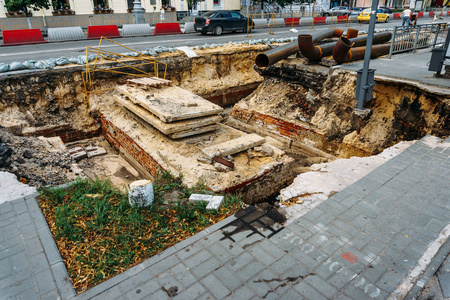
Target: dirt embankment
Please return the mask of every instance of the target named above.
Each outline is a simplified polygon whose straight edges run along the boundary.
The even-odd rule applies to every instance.
[[[404,83],[387,81],[389,79],[378,79],[374,89],[374,98],[364,105],[371,110],[371,114],[360,122],[359,117],[353,112],[357,104],[355,98],[356,74],[338,70],[328,76],[328,69],[321,67],[303,65],[302,60],[292,59],[264,70],[265,80],[254,93],[241,101],[235,106],[232,116],[256,128],[262,125],[270,131],[271,125],[265,123],[267,118],[260,116],[270,116],[294,124],[286,130],[286,124],[281,131],[271,130],[276,134],[286,135],[294,140],[298,139],[320,149],[341,157],[364,156],[377,153],[401,141],[418,139],[428,134],[443,137],[450,135],[450,101],[448,95],[426,88],[421,88]],[[299,127],[303,128],[299,131],[308,133],[290,135],[291,131]]]
[[[95,113],[91,111],[86,99],[85,91],[82,74],[86,67],[82,66],[58,67],[53,70],[42,70],[0,75],[0,126],[8,128],[19,134],[52,136],[59,135],[61,131],[75,131],[70,136],[62,137],[65,142],[90,137],[99,133],[100,124]],[[220,48],[196,50],[198,57],[190,59],[180,52],[162,54],[156,58],[167,65],[166,78],[173,80],[174,84],[191,91],[203,97],[211,95],[221,98],[223,93],[231,92],[235,89],[239,90],[241,86],[248,86],[261,83],[262,77],[252,69],[254,58],[258,52],[267,49],[267,45],[236,45],[230,44]],[[96,72],[93,76],[93,89],[104,89],[113,88],[119,84],[124,84],[129,76],[107,72]],[[153,74],[153,63],[139,67],[145,71]],[[107,61],[100,61],[100,66],[112,66],[115,64]],[[163,64],[159,64],[160,76],[164,75]],[[129,61],[130,65],[137,61]]]

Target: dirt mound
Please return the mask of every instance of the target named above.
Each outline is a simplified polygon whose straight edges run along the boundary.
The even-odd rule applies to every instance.
[[[51,139],[15,136],[4,128],[0,128],[0,140],[3,144],[0,144],[0,171],[5,171],[13,173],[18,177],[20,181],[39,188],[43,186],[61,184],[75,177],[71,173],[71,166],[74,162],[62,144],[58,145],[57,140],[55,148],[55,141]]]

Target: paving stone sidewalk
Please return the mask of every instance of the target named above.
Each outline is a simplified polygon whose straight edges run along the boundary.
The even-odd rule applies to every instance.
[[[450,246],[448,239],[450,232],[450,138],[436,146],[436,138],[428,136],[413,145],[351,186],[336,194],[285,228],[273,221],[272,217],[250,207],[151,258],[121,274],[75,297],[75,299],[322,299],[383,299],[405,296],[411,298],[416,296],[448,255]],[[56,245],[45,233],[42,217],[33,217],[36,210],[31,201],[21,199],[1,207],[0,221],[3,235],[0,239],[0,266],[9,268],[8,274],[1,273],[0,293],[31,300],[34,291],[35,298],[50,299],[60,296],[64,299],[74,298],[73,291],[61,266],[59,254],[54,253]],[[31,261],[40,254],[39,264]],[[40,243],[35,232],[40,233]]]

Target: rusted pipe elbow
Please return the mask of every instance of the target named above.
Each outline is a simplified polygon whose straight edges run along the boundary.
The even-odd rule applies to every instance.
[[[309,59],[310,60],[318,60],[320,59],[322,54],[320,48],[316,46],[316,48],[313,44],[313,42],[312,35],[303,34],[298,36],[298,43],[299,49],[303,56]]]
[[[333,58],[337,63],[341,64],[347,62],[350,58],[351,57],[350,50],[352,46],[352,42],[348,39],[344,37],[341,37],[337,43],[335,45],[332,52]]]
[[[343,34],[343,30],[335,28],[334,27],[334,32],[333,36],[336,37],[341,37]]]

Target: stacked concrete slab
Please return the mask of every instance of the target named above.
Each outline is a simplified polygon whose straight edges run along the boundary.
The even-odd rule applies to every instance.
[[[116,87],[115,101],[164,134],[173,139],[177,139],[216,130],[222,118],[219,114],[224,110],[219,106],[212,103],[203,98],[178,87],[169,86],[170,82],[165,80],[161,81],[158,79],[146,78],[142,79],[133,80],[128,84]]]

